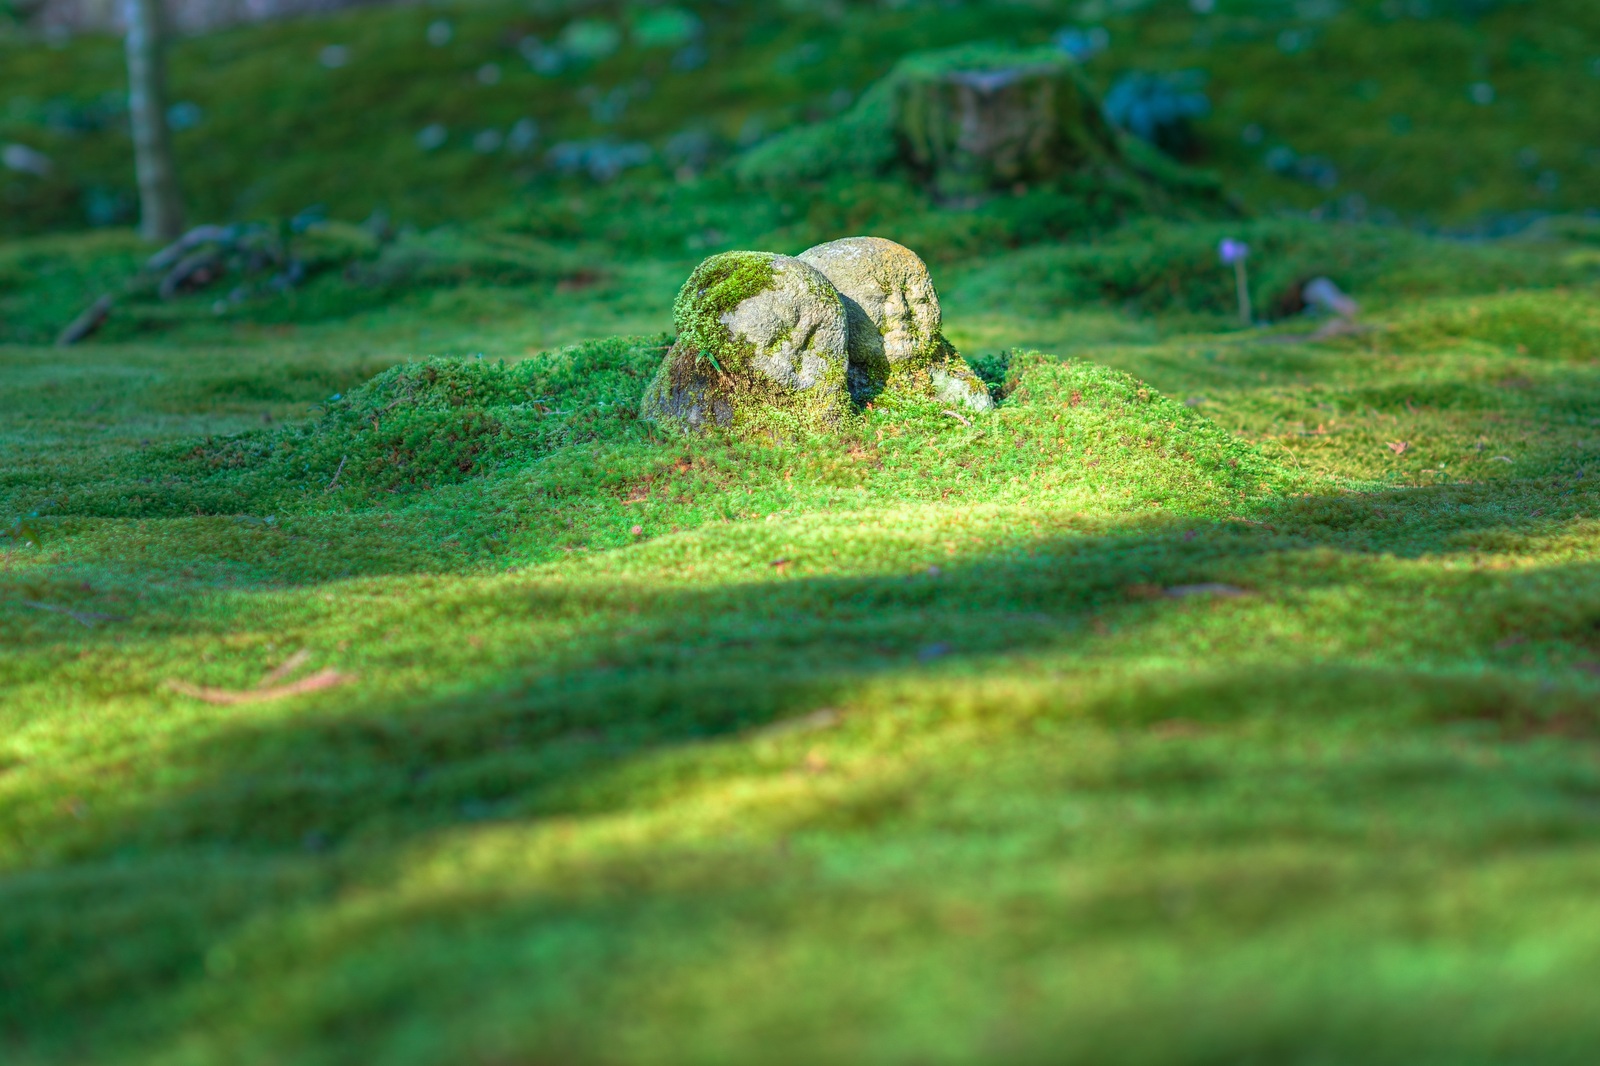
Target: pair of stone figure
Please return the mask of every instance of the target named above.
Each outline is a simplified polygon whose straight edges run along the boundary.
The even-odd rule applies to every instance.
[[[825,432],[878,398],[915,397],[981,412],[993,406],[987,389],[942,335],[940,306],[927,267],[912,250],[883,238],[857,237],[822,244],[794,257],[762,252],[728,252],[704,260],[684,285],[673,308],[678,337],[646,393],[642,414],[649,420],[695,430],[716,426],[734,429],[789,426]]]

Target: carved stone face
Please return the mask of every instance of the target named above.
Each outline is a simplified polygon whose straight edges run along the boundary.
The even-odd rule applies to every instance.
[[[859,237],[831,242],[811,249],[798,257],[823,272],[840,292],[851,315],[851,359],[854,364],[912,363],[933,358],[938,349],[942,320],[937,294],[926,266],[909,248],[881,238]]]
[[[920,353],[928,353],[936,343],[941,324],[941,314],[937,297],[925,268],[916,272],[906,271],[898,278],[891,276],[884,278],[886,291],[877,324],[882,332],[886,358],[892,363],[913,359]]]
[[[752,365],[775,383],[796,390],[807,390],[827,378],[830,367],[843,367],[846,361],[847,327],[845,312],[831,286],[815,269],[790,257],[773,259],[773,282],[770,288],[747,299],[720,318],[733,337],[753,347]]]

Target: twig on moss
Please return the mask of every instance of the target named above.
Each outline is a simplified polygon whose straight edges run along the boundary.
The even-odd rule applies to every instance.
[[[272,701],[296,695],[328,689],[355,680],[355,675],[342,674],[333,669],[326,669],[298,681],[273,687],[263,687],[247,690],[232,690],[200,686],[173,679],[166,680],[166,687],[181,694],[216,705],[234,705]]]
[[[347,455],[343,455],[334,476],[325,490],[325,492],[332,492],[337,485],[347,460]]]
[[[1297,469],[1302,469],[1300,461],[1296,453],[1286,445],[1283,441],[1272,438],[1268,438],[1271,442],[1276,444],[1285,450],[1294,461]]]
[[[972,423],[966,418],[956,411],[951,409],[947,409],[942,412],[945,415],[953,418],[970,428],[972,427]]]
[[[264,675],[256,688],[261,689],[270,687],[285,680],[308,661],[311,657],[310,649],[301,649],[289,657],[281,664]]]
[[[96,622],[111,622],[125,620],[120,616],[89,612],[76,611],[55,605],[31,600],[22,600],[22,604],[27,607],[62,614],[71,618],[88,628],[93,628]]]

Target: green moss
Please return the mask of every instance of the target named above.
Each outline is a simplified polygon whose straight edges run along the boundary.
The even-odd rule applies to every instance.
[[[737,342],[721,319],[748,299],[770,288],[773,280],[772,262],[779,257],[775,253],[742,251],[724,253],[708,258],[699,265],[685,282],[674,303],[673,316],[680,343],[697,352],[716,369],[725,373],[743,370],[750,354],[748,346]]]
[[[1367,304],[1396,303],[1445,293],[1494,292],[1503,288],[1578,283],[1600,277],[1600,264],[1556,246],[1445,241],[1398,229],[1359,224],[1322,224],[1302,219],[1276,218],[1175,227],[1152,221],[1137,222],[1098,241],[1030,249],[963,272],[945,294],[948,300],[1036,300],[1029,313],[1043,313],[1060,304],[1097,304],[1166,317],[1171,322],[1236,316],[1237,294],[1234,274],[1217,262],[1217,244],[1225,236],[1250,244],[1249,280],[1258,316],[1273,320],[1299,308],[1293,297],[1306,280],[1325,275]]]
[[[128,278],[137,273],[147,251],[132,233],[115,231],[58,236],[37,241],[11,241],[0,243],[0,344],[39,344],[52,342],[63,328],[102,294],[120,294]]]
[[[733,164],[734,171],[743,182],[777,188],[799,182],[816,182],[846,176],[859,179],[892,175],[900,161],[894,133],[894,85],[888,78],[870,86],[844,115],[825,121],[799,126],[742,154]]]
[[[591,441],[618,441],[639,434],[635,414],[650,368],[665,345],[658,339],[616,338],[579,345],[513,364],[481,359],[429,359],[395,366],[345,395],[333,395],[308,422],[155,448],[124,464],[120,481],[75,492],[75,512],[106,516],[147,516],[297,511],[322,506],[331,497],[353,504],[391,494],[425,491],[491,474],[504,476],[533,464],[560,448]],[[161,484],[161,491],[127,492],[125,484],[136,481]]]
[[[1594,964],[1581,920],[1593,898],[1595,507],[1588,286],[1373,300],[1370,334],[1323,344],[1269,344],[1202,316],[1167,334],[1125,300],[1208,283],[1181,252],[1215,233],[1177,226],[1141,230],[1059,276],[1018,270],[996,291],[946,286],[951,330],[994,329],[977,363],[1007,396],[994,415],[967,427],[930,402],[874,407],[849,432],[781,440],[648,434],[631,413],[660,345],[615,340],[511,363],[441,358],[389,369],[309,415],[292,407],[396,344],[365,321],[233,341],[4,350],[0,519],[24,516],[30,538],[0,538],[0,988],[0,1028],[19,1062],[457,1061],[477,1055],[562,1061],[761,1059],[771,1042],[724,1019],[816,1034],[807,1056],[989,1054],[995,1016],[1013,1019],[1000,1056],[1115,1062],[1134,1046],[1165,1063],[1334,1054],[1352,1062],[1474,1061],[1486,1046],[1543,1065],[1590,1045]],[[1459,251],[1465,289],[1569,256],[1569,247],[1420,244],[1378,258],[1370,285]],[[471,302],[389,311],[509,354],[527,345],[526,324],[507,314],[487,334]],[[170,684],[247,693],[290,660],[347,679],[322,691],[221,707]],[[1080,272],[1130,285],[1122,302],[1077,295]],[[1093,361],[1038,355],[1028,337],[1092,348]],[[253,455],[288,442],[310,469]],[[592,293],[572,297],[596,321],[613,305]],[[679,265],[657,276],[662,320]],[[1546,960],[1507,976],[1507,954]]]
[[[376,289],[387,297],[409,289],[442,287],[471,283],[506,286],[527,286],[552,283],[581,272],[585,264],[570,251],[538,240],[522,238],[481,227],[446,227],[426,233],[405,233],[371,257],[347,256],[344,280],[358,286]]]
[[[1600,1042],[1595,1011],[1600,575],[1596,262],[1589,223],[1561,218],[1512,241],[1438,239],[1418,230],[1281,218],[1271,208],[1382,209],[1456,219],[1593,202],[1593,116],[1570,106],[1592,83],[1593,3],[1407,6],[1352,0],[1314,20],[1304,4],[1100,4],[1113,51],[1085,68],[1098,87],[1125,67],[1209,67],[1216,112],[1199,124],[1214,162],[1266,217],[1229,225],[1149,221],[1113,232],[1076,192],[1007,197],[959,212],[882,177],[772,195],[709,179],[600,186],[534,177],[535,204],[468,231],[473,246],[369,284],[334,270],[254,311],[214,315],[215,292],[128,307],[93,343],[46,348],[62,321],[136,268],[145,251],[126,231],[7,242],[0,256],[0,1058],[29,1066],[109,1064],[828,1061],[1515,1063],[1569,1066]],[[991,33],[1042,41],[1063,19],[1057,5],[725,5],[706,21],[712,63],[676,84],[629,51],[553,82],[519,69],[508,41],[560,33],[571,5],[381,8],[182,41],[175,81],[216,123],[190,134],[189,196],[200,217],[285,215],[320,199],[349,220],[389,197],[403,219],[494,213],[525,187],[512,159],[417,152],[409,137],[436,106],[455,133],[536,109],[554,138],[584,132],[569,91],[653,78],[659,95],[630,105],[621,136],[672,128],[687,99],[730,141],[752,109],[777,127],[878,76],[893,54]],[[675,288],[709,244],[798,249],[858,231],[887,233],[939,261],[947,331],[1006,402],[969,426],[923,396],[867,409],[841,432],[663,433],[633,415],[664,341],[576,339],[665,329]],[[2,140],[41,144],[58,160],[57,186],[0,173],[1,228],[77,219],[85,182],[131,183],[122,136],[34,122],[50,97],[115,89],[122,57],[109,40],[7,47]],[[1259,308],[1308,275],[1329,274],[1363,303],[1363,333],[1313,341],[1314,320],[1242,330],[1215,247],[1222,235],[1248,240]],[[1285,141],[1340,164],[1331,192],[1266,169],[1261,157]],[[328,40],[350,42],[349,85],[314,62]],[[505,97],[461,75],[498,54]],[[431,49],[422,30],[439,16],[455,22],[456,48]],[[811,38],[822,58],[786,71],[777,61]],[[1492,106],[1463,90],[1492,79]]]

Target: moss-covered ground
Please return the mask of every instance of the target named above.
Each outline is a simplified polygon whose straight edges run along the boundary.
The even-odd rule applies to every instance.
[[[985,1062],[1407,1064],[1588,1063],[1600,1031],[1600,309],[1600,255],[1592,222],[1563,215],[1493,242],[1268,212],[1232,222],[1131,221],[1063,240],[1005,239],[1004,204],[946,213],[890,186],[794,204],[725,184],[712,166],[702,178],[549,187],[513,211],[493,183],[456,186],[471,210],[388,204],[425,227],[281,296],[127,296],[101,335],[65,350],[47,343],[96,293],[126,290],[148,250],[122,229],[18,237],[0,248],[0,1057],[11,1064]],[[782,443],[665,434],[635,416],[669,336],[672,297],[705,248],[729,241],[790,253],[867,222],[929,255],[951,338],[1003,397],[996,412],[958,421],[936,404],[875,405],[839,434]],[[1504,5],[1390,22],[1358,39],[1364,4],[1302,28],[1338,62],[1409,46],[1597,50],[1587,5]],[[178,84],[219,48],[266,80],[273,42],[291,42],[319,78],[313,46],[404,32],[418,65],[452,53],[420,43],[434,8],[369,11],[188,42]],[[808,100],[771,62],[829,19],[826,6],[770,22],[733,7],[707,38],[747,27],[753,62],[718,66],[706,101]],[[1365,306],[1359,329],[1319,334],[1324,319],[1239,327],[1220,237],[1247,239],[1258,303],[1269,311],[1304,277],[1331,275]],[[849,22],[951,38],[1000,17],[1044,28],[1040,9],[841,9]],[[1539,116],[1466,132],[1463,116],[1499,114],[1417,74],[1461,153],[1543,135]],[[1115,39],[1197,40],[1188,8],[1106,4]],[[1430,163],[1356,170],[1414,211],[1458,172]],[[1259,99],[1301,115],[1306,145],[1354,143],[1363,127],[1282,88]],[[1486,176],[1488,192],[1438,205],[1440,223],[1527,205]],[[315,186],[289,163],[258,178],[285,215]],[[1291,62],[1265,13],[1257,36],[1216,37],[1265,63]],[[1304,192],[1240,164],[1229,180],[1263,205]],[[1560,98],[1568,74],[1534,65],[1495,85]],[[452,9],[457,42],[494,39],[487,6]],[[820,59],[889,47],[863,30]],[[1576,171],[1551,205],[1593,202]],[[27,73],[42,100],[60,57]],[[409,169],[405,195],[448,187]],[[366,210],[328,192],[336,218]]]

